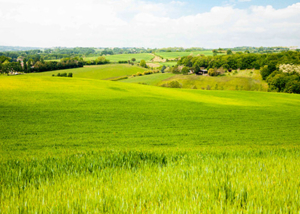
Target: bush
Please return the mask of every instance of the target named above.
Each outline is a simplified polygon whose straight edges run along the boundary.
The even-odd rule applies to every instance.
[[[141,60],[140,65],[142,67],[147,68],[146,61],[145,60]]]
[[[169,87],[172,88],[181,88],[180,83],[177,81],[172,81],[169,83]]]
[[[293,81],[289,81],[286,85],[286,87],[284,91],[284,92],[291,93],[295,93],[300,94],[300,81],[294,80]]]
[[[216,70],[211,68],[211,69],[208,70],[209,77],[210,76],[218,76],[220,73]]]
[[[144,75],[142,74],[144,73],[139,72],[135,75],[140,76]]]
[[[183,75],[187,75],[189,72],[189,68],[187,67],[183,67],[181,71]]]
[[[69,77],[73,77],[73,73],[69,73],[68,76]]]
[[[125,77],[121,77],[113,79],[110,80],[112,81],[120,81],[118,80],[128,79],[128,77],[126,75]]]
[[[268,66],[269,65],[266,65],[260,69],[261,77],[262,75],[263,80],[267,80],[266,79],[272,72],[272,70],[271,72]]]
[[[145,75],[149,75],[154,73],[151,71],[146,71],[142,74]]]

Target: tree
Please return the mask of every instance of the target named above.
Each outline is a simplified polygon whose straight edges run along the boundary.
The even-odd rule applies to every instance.
[[[27,62],[26,57],[23,61],[23,70],[26,71],[27,71]]]
[[[233,53],[231,49],[228,49],[227,51],[227,55],[232,55]]]
[[[189,68],[187,67],[183,67],[181,71],[183,73],[181,74],[187,75],[189,71]]]
[[[131,61],[134,62],[136,61],[136,58],[132,58]]]
[[[262,75],[263,80],[267,80],[266,79],[272,72],[272,70],[271,72],[268,66],[269,65],[266,65],[260,69],[261,77]]]
[[[146,68],[147,67],[146,62],[145,60],[141,60],[140,62],[140,66]]]
[[[217,56],[218,51],[214,49],[213,51],[212,49],[213,55],[213,56]]]
[[[102,56],[99,57],[95,60],[96,64],[104,64],[109,62],[110,61],[106,60],[106,58]]]
[[[161,73],[165,73],[164,72],[166,68],[166,66],[164,64],[163,67],[161,69]]]
[[[220,73],[216,70],[212,68],[208,70],[209,77],[210,76],[218,76],[219,74]]]

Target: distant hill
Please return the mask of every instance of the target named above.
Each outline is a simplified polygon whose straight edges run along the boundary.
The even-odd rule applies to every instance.
[[[13,46],[0,46],[0,52],[7,51],[23,51],[32,50],[41,49],[43,48],[37,47],[29,47]]]

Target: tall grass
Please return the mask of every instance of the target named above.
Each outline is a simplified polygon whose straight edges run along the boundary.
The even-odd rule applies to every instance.
[[[220,148],[216,151],[209,148],[201,151],[170,151],[166,152],[158,151],[114,151],[79,153],[74,155],[54,158],[50,157],[37,159],[11,160],[0,164],[1,181],[0,208],[0,213],[93,213],[97,212],[120,213],[151,213],[155,212],[164,213],[170,212],[183,213],[291,213],[296,213],[300,211],[299,181],[300,171],[299,163],[300,159],[300,151],[298,147],[282,148],[261,148],[240,150],[236,148]]]
[[[84,78],[56,78],[32,74],[19,76],[0,76],[0,213],[173,213],[299,213],[300,161],[300,99],[299,95],[240,91],[211,91],[174,89]]]

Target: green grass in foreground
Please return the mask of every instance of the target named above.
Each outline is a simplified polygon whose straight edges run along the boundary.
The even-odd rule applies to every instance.
[[[186,52],[157,52],[156,54],[164,58],[165,59],[171,59],[175,58],[180,57],[191,55],[196,56],[198,55],[213,56],[213,52],[210,50],[208,51],[202,51]],[[219,55],[223,55],[223,53],[219,53]]]
[[[56,78],[31,74],[19,76],[0,76],[0,213],[155,213],[298,213],[300,209],[299,187],[300,135],[300,95],[238,91],[212,91],[173,89],[83,78]]]
[[[174,74],[168,73],[155,73],[155,74],[140,76],[133,77],[128,79],[122,80],[119,82],[133,83],[137,83],[151,85],[156,85],[160,83],[160,82],[173,76],[174,76]]]
[[[127,64],[107,64],[105,65],[85,66],[82,68],[69,69],[56,71],[48,72],[43,72],[30,74],[26,74],[26,76],[52,76],[52,74],[58,75],[56,74],[61,73],[69,73],[71,72],[75,78],[79,78],[100,79],[108,79],[114,77],[126,76],[130,75],[135,74],[138,72],[143,72],[147,70],[141,67],[129,65]],[[52,77],[55,78],[57,77]]]
[[[133,58],[137,59],[136,60],[136,62],[140,62],[141,60],[150,61],[155,57],[151,54],[147,53],[142,53],[140,54],[126,54],[108,55],[104,57],[109,60],[111,61],[109,62],[113,62],[124,61],[131,60]],[[89,57],[83,59],[85,60],[94,60],[98,58],[99,56],[95,57]]]
[[[235,90],[258,91],[268,91],[268,86],[266,82],[262,80],[261,76],[258,70],[252,71],[254,70],[244,70],[237,73],[238,74],[230,73],[226,73],[225,76],[218,76],[216,77],[196,75],[176,75],[168,79],[161,81],[159,85],[165,85],[172,81],[177,81],[181,84],[182,88],[188,88],[190,89],[196,87],[197,89],[201,89],[220,90]]]

